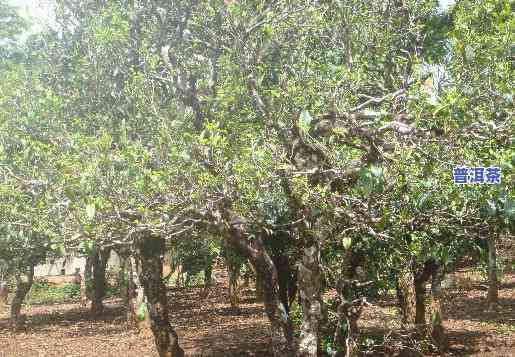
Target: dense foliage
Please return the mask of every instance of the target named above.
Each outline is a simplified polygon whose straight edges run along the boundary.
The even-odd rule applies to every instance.
[[[425,325],[424,284],[432,277],[432,298],[438,300],[440,278],[469,252],[476,238],[487,238],[494,265],[496,237],[513,234],[515,227],[515,122],[513,118],[513,4],[506,0],[462,0],[443,13],[436,1],[155,1],[54,1],[56,22],[43,32],[18,40],[27,23],[5,2],[0,0],[0,67],[3,75],[0,93],[0,259],[17,275],[48,257],[72,251],[98,258],[109,248],[136,258],[160,355],[180,356],[176,336],[157,304],[167,302],[161,277],[162,256],[172,255],[177,262],[209,271],[217,256],[225,256],[229,267],[249,262],[264,288],[264,305],[271,323],[275,355],[317,356],[319,349],[334,356],[351,352],[360,342],[355,325],[369,295],[397,288],[404,322],[410,323],[408,289],[414,284],[417,305],[413,323]],[[453,167],[501,167],[502,182],[494,185],[454,185]],[[430,336],[440,345],[441,311],[432,311]],[[294,313],[289,310],[294,290],[302,300]],[[327,291],[337,291],[335,301],[324,297]],[[488,296],[495,303],[495,287]],[[337,318],[325,318],[329,309]]]

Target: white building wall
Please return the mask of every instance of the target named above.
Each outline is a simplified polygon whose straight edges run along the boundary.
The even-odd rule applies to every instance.
[[[37,265],[35,268],[35,277],[55,276],[63,275],[63,269],[64,271],[64,275],[71,275],[75,274],[76,269],[80,269],[81,272],[83,272],[85,265],[86,261],[86,257],[76,257],[71,255],[69,256],[55,259],[44,264]],[[120,265],[120,260],[117,254],[112,250],[107,265],[107,270],[117,270]]]
[[[83,272],[86,261],[86,258],[82,257],[78,257],[68,256],[69,257],[58,258],[52,261],[47,262],[46,264],[42,264],[35,267],[35,277],[53,276],[60,275],[73,275],[78,267]]]

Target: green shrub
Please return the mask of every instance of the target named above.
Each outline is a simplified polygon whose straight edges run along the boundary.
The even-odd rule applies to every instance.
[[[303,319],[303,313],[302,308],[298,303],[297,298],[290,307],[290,311],[289,312],[291,321],[294,328],[294,331],[297,338],[299,335],[300,327],[301,327]]]
[[[28,304],[44,304],[61,303],[78,299],[80,296],[80,284],[67,283],[60,286],[53,286],[49,285],[47,281],[39,281],[34,283],[26,299]]]
[[[67,283],[57,286],[50,285],[46,280],[39,280],[34,282],[26,300],[28,304],[50,304],[77,301],[80,297],[80,284],[71,283]],[[120,290],[118,286],[107,284],[105,297],[107,298],[120,295]],[[86,281],[86,285],[91,289],[93,286],[93,281]]]
[[[38,280],[40,281],[35,281],[32,286],[31,291],[38,291],[45,290],[49,289],[50,285],[49,285],[48,281],[44,280]]]
[[[80,298],[80,286],[79,284],[75,284],[69,283],[60,287],[62,290],[65,296],[67,296],[71,298]]]
[[[108,285],[106,288],[106,296],[104,297],[108,298],[109,297],[120,296],[120,290],[118,286],[112,285]]]

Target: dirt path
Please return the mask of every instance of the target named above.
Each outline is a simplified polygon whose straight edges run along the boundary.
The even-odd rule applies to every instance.
[[[116,298],[106,301],[106,313],[99,318],[92,317],[87,310],[81,309],[77,303],[26,307],[24,311],[28,319],[27,331],[13,335],[7,328],[7,311],[0,312],[0,357],[87,357],[91,356],[108,357],[156,357],[152,338],[139,335],[133,330],[127,328],[124,322],[124,312]],[[172,318],[187,356],[209,356],[213,357],[250,356],[264,357],[271,355],[267,320],[261,305],[254,302],[253,291],[243,290],[241,313],[237,314],[232,311],[226,297],[226,289],[223,277],[206,299],[199,299],[201,288],[174,289],[170,291],[170,299],[173,303]],[[476,278],[463,278],[463,274],[457,274],[460,278],[456,287],[446,290],[445,309],[447,319],[445,323],[449,336],[450,350],[444,356],[509,357],[515,356],[515,274],[508,274],[504,276],[500,297],[499,314],[485,311],[484,297],[487,293]],[[361,325],[366,335],[380,335],[398,327],[398,317],[393,300],[377,302],[364,313]]]

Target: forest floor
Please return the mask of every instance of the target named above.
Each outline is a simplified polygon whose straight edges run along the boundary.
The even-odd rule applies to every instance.
[[[23,310],[27,317],[27,330],[14,334],[7,327],[7,310],[0,311],[0,357],[111,357],[152,357],[157,355],[151,337],[139,334],[124,323],[124,312],[119,299],[108,299],[106,303],[106,313],[99,317],[95,317],[77,303],[25,306]],[[253,290],[244,288],[241,301],[241,312],[237,314],[231,310],[226,294],[225,276],[221,276],[208,298],[200,299],[201,287],[171,289],[170,296],[173,306],[171,319],[174,323],[187,356],[210,356],[214,357],[247,356],[270,356],[270,340],[268,336],[268,324],[262,305],[254,302]],[[504,274],[498,313],[485,311],[484,299],[487,294],[476,274],[465,271],[454,274],[453,287],[446,289],[445,308],[446,317],[445,326],[449,335],[450,349],[444,356],[504,356],[508,357],[515,356],[515,274]],[[383,299],[373,302],[360,321],[365,336],[383,336],[393,329],[398,328],[398,316],[392,299]]]
[[[449,349],[444,353],[435,355],[444,356],[502,357],[515,357],[515,273],[507,273],[503,276],[499,292],[499,303],[496,311],[488,311],[486,307],[486,286],[480,274],[469,269],[464,269],[447,277],[447,281],[451,282],[452,286],[444,289],[443,312],[446,319],[444,324],[448,338]],[[400,333],[399,313],[393,298],[372,302],[373,306],[368,308],[364,313],[360,322],[363,335],[382,337],[392,335],[392,341],[396,340],[394,336]],[[421,356],[416,353],[412,356]]]

